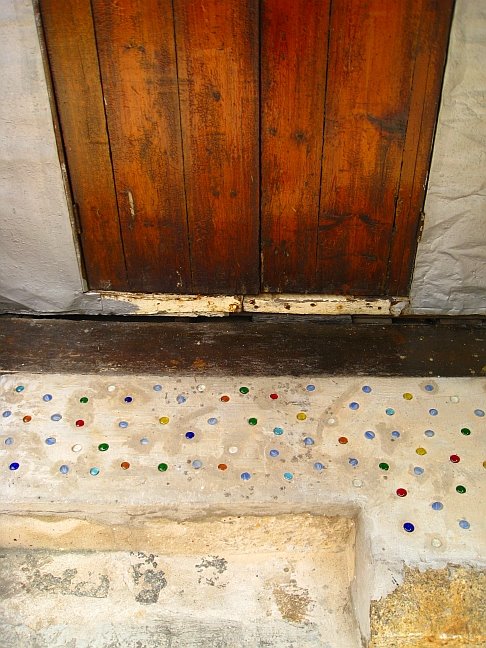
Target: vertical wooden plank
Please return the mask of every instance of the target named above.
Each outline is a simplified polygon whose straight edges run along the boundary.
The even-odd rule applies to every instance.
[[[178,90],[172,7],[171,0],[92,0],[93,10],[115,177],[116,186],[128,273],[132,290],[146,292],[167,292],[190,293],[192,289],[190,270],[187,219],[184,190]]]
[[[262,289],[266,292],[310,292],[315,291],[318,229],[318,220],[325,96],[329,7],[329,0],[262,0],[261,89],[261,152],[262,194],[261,200],[262,266]]]
[[[40,8],[62,132],[74,201],[78,207],[81,229],[81,241],[89,287],[95,289],[128,290],[128,286],[110,158],[109,147],[90,4],[89,0],[41,0]]]
[[[218,0],[174,0],[186,185],[194,290],[201,293],[253,293],[259,291],[259,247],[258,80],[258,25],[257,0],[222,2]]]
[[[332,3],[324,144],[323,173],[319,226],[318,285],[322,292],[374,295],[383,294],[387,277],[387,268],[402,161],[402,155],[409,114],[417,42],[424,0],[362,0],[341,0]]]
[[[417,246],[417,232],[420,214],[423,206],[434,133],[438,109],[454,3],[453,0],[427,0],[421,22],[411,99],[410,113],[404,147],[402,171],[396,209],[394,230],[389,263],[389,274],[386,289],[387,294],[394,295],[408,294]]]

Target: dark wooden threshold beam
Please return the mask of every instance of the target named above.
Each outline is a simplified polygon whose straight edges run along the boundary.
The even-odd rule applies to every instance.
[[[123,321],[48,319],[2,316],[0,320],[0,371],[4,373],[24,371],[29,372],[122,374],[174,374],[179,373],[227,375],[332,375],[423,376],[481,376],[486,374],[486,326],[465,323],[459,324],[343,324],[307,322],[256,322],[227,319],[208,322]]]

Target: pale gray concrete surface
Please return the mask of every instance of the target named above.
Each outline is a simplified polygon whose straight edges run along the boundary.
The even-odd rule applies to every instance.
[[[354,630],[357,623],[364,638],[370,638],[370,603],[385,599],[404,582],[407,568],[423,571],[463,564],[478,572],[486,568],[486,519],[481,508],[486,474],[486,450],[484,433],[486,380],[482,378],[275,377],[201,378],[194,376],[16,374],[0,376],[0,468],[4,485],[0,492],[0,548],[4,553],[5,632],[40,640],[31,647],[56,646],[51,637],[72,638],[83,624],[75,609],[109,638],[119,623],[130,647],[132,627],[125,619],[143,623],[147,600],[154,615],[147,622],[151,633],[157,620],[166,632],[174,621],[174,646],[198,645],[178,636],[185,609],[202,622],[201,633],[226,647],[259,646],[341,648],[360,645]],[[120,645],[106,643],[59,643],[74,648]],[[444,621],[437,631],[452,642],[454,632]],[[31,569],[34,551],[44,551],[42,563]],[[218,587],[231,572],[235,578],[220,591]],[[222,558],[230,565],[224,575],[218,571]],[[133,561],[144,566],[134,581]],[[108,552],[118,552],[114,569]],[[144,552],[144,562],[128,552]],[[233,637],[224,630],[227,621],[234,630]],[[459,630],[472,646],[468,629]],[[465,606],[456,615],[469,617]],[[344,627],[338,640],[332,631]]]
[[[55,141],[39,42],[31,0],[3,0],[0,4],[0,39],[2,50],[2,93],[0,108],[0,312],[60,312],[100,313],[103,307],[95,295],[83,296],[84,285],[80,273]],[[483,64],[486,53],[486,7],[483,0],[458,0],[455,14],[440,115],[425,212],[425,230],[419,247],[411,295],[411,313],[440,314],[486,314],[486,212],[484,170],[486,158],[486,69]],[[126,306],[120,302],[109,306],[110,313],[127,313]]]

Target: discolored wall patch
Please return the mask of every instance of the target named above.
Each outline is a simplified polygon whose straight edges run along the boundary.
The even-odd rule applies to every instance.
[[[467,567],[449,566],[441,569],[433,569],[422,572],[417,569],[406,568],[404,582],[385,598],[371,603],[371,640],[368,648],[435,648],[440,646],[478,648],[486,646],[486,571]]]

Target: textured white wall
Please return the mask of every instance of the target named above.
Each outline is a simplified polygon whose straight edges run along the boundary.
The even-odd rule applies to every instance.
[[[0,0],[0,42],[2,65],[2,94],[0,100],[0,310],[51,312],[65,311],[98,312],[101,308],[95,297],[84,297],[56,147],[40,49],[31,0]],[[457,0],[444,89],[425,209],[425,228],[418,252],[411,295],[412,303],[411,312],[430,314],[486,314],[486,64],[486,0]]]
[[[7,308],[30,308],[37,311],[55,311],[69,309],[82,292],[82,283],[77,261],[55,140],[39,43],[31,0],[0,0],[0,34],[2,89],[0,103],[0,302]]]
[[[486,314],[486,0],[457,0],[446,71],[443,93],[425,208],[425,225],[422,239],[419,245],[411,293],[412,309],[415,313],[470,314]]]

